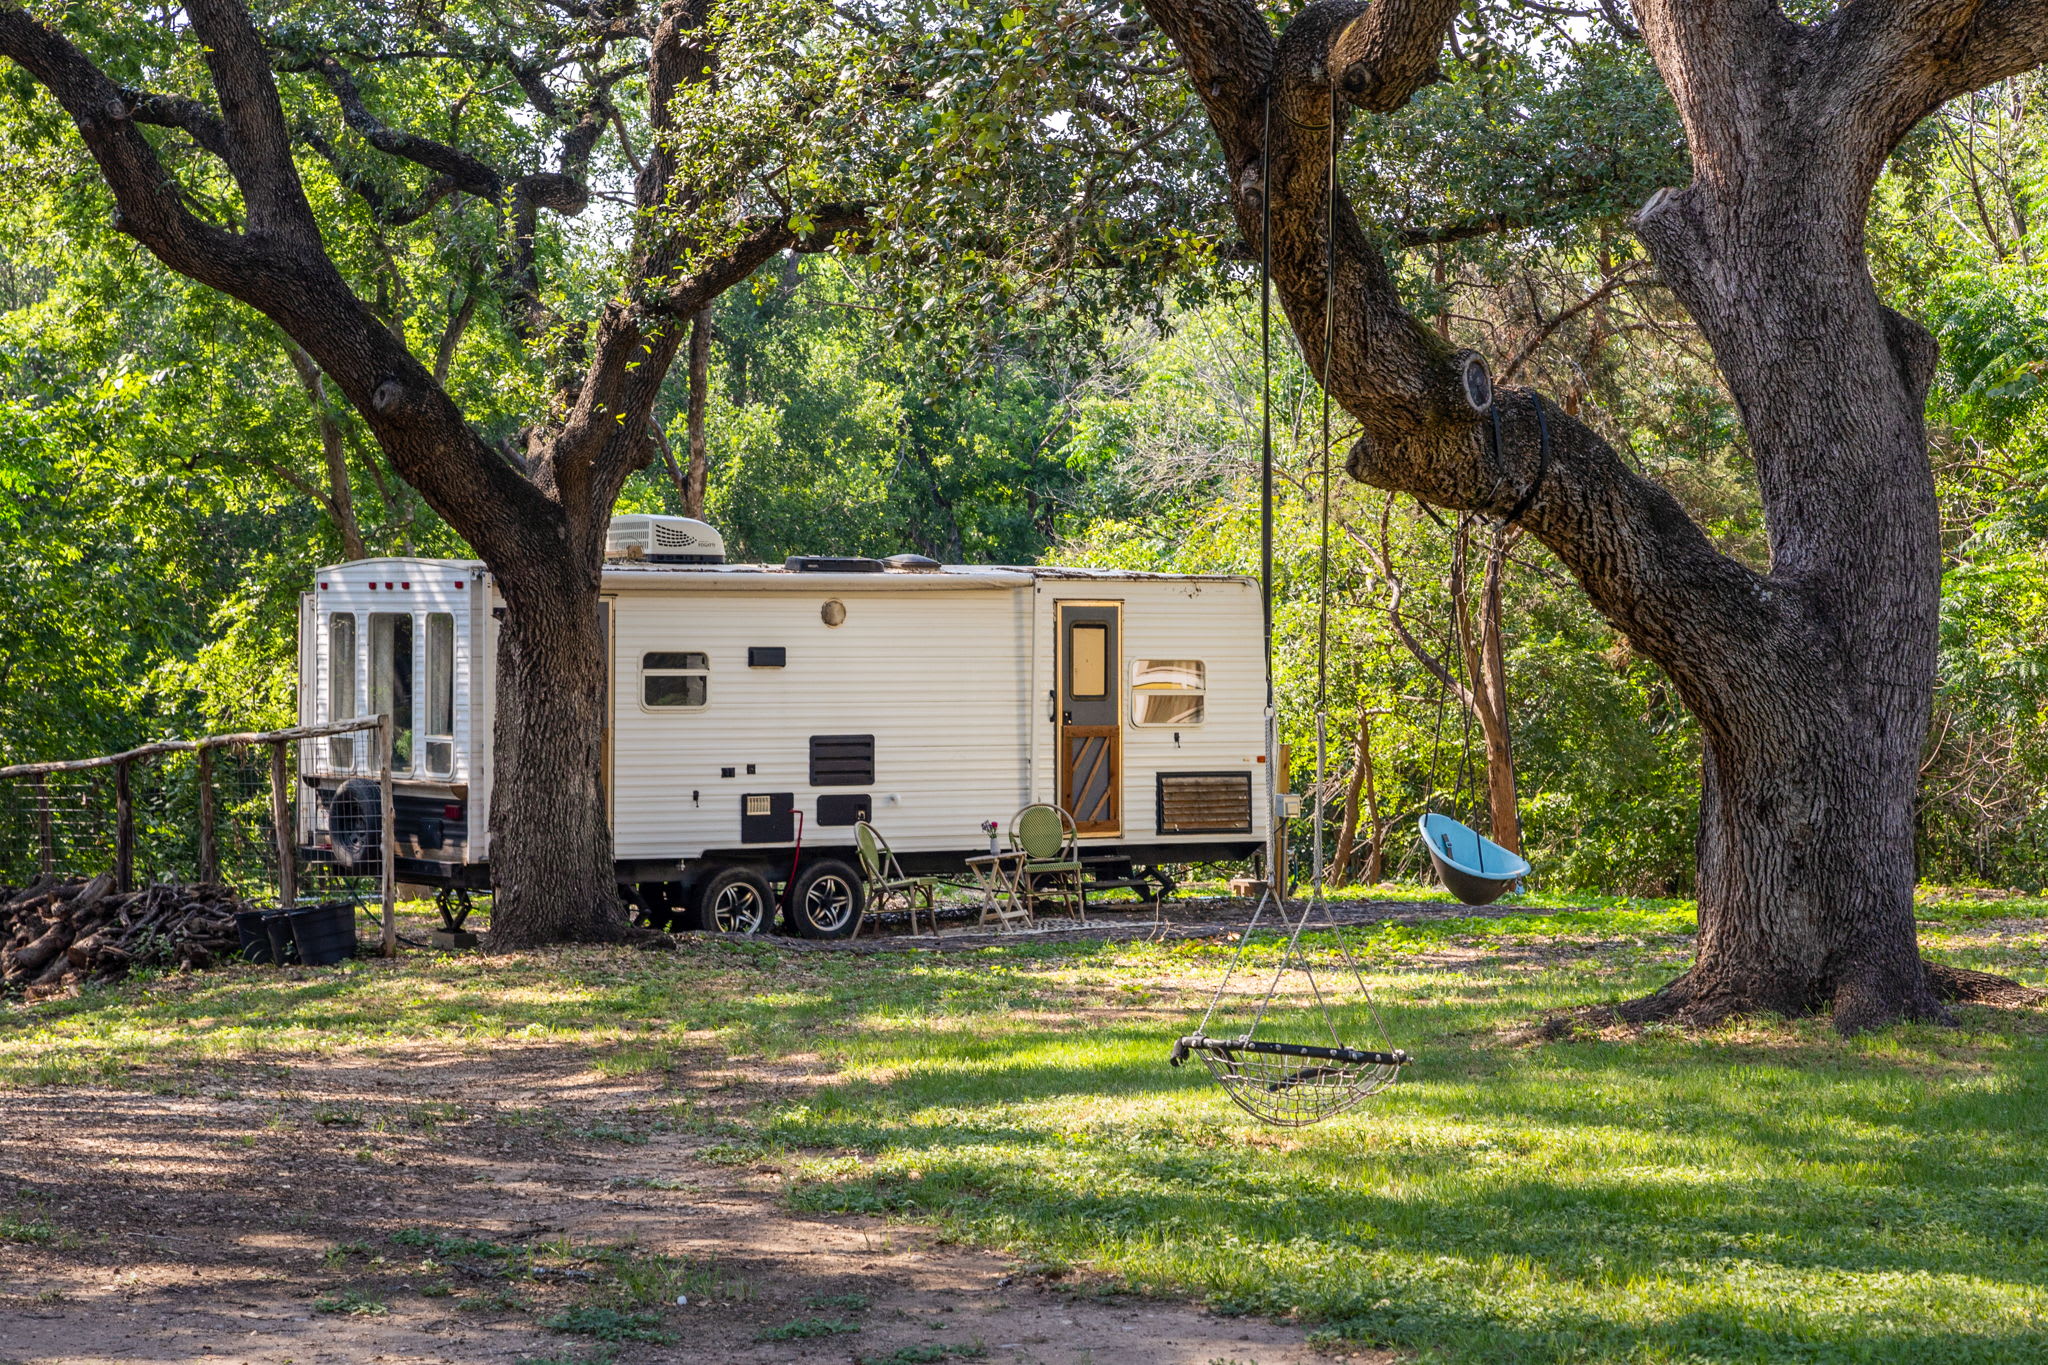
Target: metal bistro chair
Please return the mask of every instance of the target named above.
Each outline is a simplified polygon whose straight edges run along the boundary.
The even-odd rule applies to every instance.
[[[1010,824],[1011,845],[1026,855],[1018,876],[1035,918],[1049,904],[1087,923],[1082,863],[1078,851],[1078,832],[1073,818],[1063,809],[1049,804],[1033,804],[1020,810]]]
[[[856,833],[861,869],[869,885],[869,913],[896,908],[892,901],[899,901],[909,915],[911,933],[916,934],[920,902],[933,934],[938,934],[935,907],[937,879],[929,876],[909,876],[904,873],[884,836],[867,821],[856,823]]]

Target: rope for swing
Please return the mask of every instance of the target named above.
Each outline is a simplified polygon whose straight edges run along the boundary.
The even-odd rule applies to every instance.
[[[1172,1061],[1177,1067],[1190,1055],[1199,1055],[1233,1101],[1263,1122],[1294,1127],[1342,1113],[1392,1082],[1409,1059],[1405,1051],[1352,1049],[1340,1037],[1330,1003],[1300,947],[1301,935],[1318,908],[1383,1040],[1388,1035],[1374,998],[1327,905],[1324,845],[1327,816],[1327,727],[1330,594],[1329,579],[1332,505],[1330,377],[1334,354],[1334,250],[1337,221],[1338,92],[1334,78],[1329,85],[1327,166],[1323,254],[1323,325],[1321,375],[1315,781],[1311,895],[1292,922],[1283,949],[1249,1026],[1235,1039],[1211,1039],[1206,1030],[1247,952],[1268,904],[1287,922],[1283,859],[1270,856],[1265,888],[1195,1032],[1176,1041]],[[1262,594],[1267,672],[1267,799],[1276,819],[1277,707],[1272,683],[1273,463],[1271,428],[1271,83],[1264,108],[1264,141],[1261,152],[1261,478]],[[1331,1041],[1329,1048],[1257,1039],[1290,965],[1301,971]]]

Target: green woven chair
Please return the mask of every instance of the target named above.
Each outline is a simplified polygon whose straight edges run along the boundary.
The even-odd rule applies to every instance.
[[[1034,917],[1048,911],[1069,914],[1086,924],[1085,896],[1076,825],[1066,810],[1047,804],[1033,804],[1020,810],[1010,824],[1011,845],[1027,856],[1020,874]]]
[[[909,913],[911,933],[917,933],[917,917],[921,906],[934,936],[938,932],[935,909],[937,879],[929,876],[912,877],[905,874],[884,837],[867,821],[856,823],[857,844],[862,871],[869,885],[869,913],[896,908],[896,901]]]

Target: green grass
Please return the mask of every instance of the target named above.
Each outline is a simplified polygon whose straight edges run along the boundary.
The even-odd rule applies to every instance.
[[[676,1341],[674,1334],[663,1329],[661,1315],[651,1312],[626,1312],[602,1306],[579,1305],[542,1320],[541,1325],[556,1332],[585,1335],[609,1342],[629,1341],[668,1344]]]
[[[979,1342],[957,1345],[927,1344],[905,1347],[887,1355],[857,1357],[859,1365],[930,1365],[954,1359],[966,1360],[983,1358],[987,1353],[987,1347]]]
[[[1164,1064],[1235,950],[1228,944],[1022,944],[969,952],[851,957],[690,940],[674,955],[575,948],[515,956],[427,955],[298,977],[252,968],[159,979],[0,1014],[0,1083],[162,1083],[166,1074],[435,1042],[472,1051],[507,1042],[574,1049],[619,1074],[663,1074],[680,1060],[801,1057],[833,1082],[799,1097],[712,1119],[686,1105],[639,1113],[622,1133],[686,1131],[715,1140],[713,1159],[782,1166],[798,1208],[903,1215],[1050,1268],[1077,1268],[1076,1286],[1194,1296],[1227,1311],[1296,1316],[1319,1334],[1412,1350],[1423,1362],[1991,1365],[2048,1355],[2048,1017],[1971,1009],[1960,1029],[1901,1028],[1843,1041],[1820,1020],[1515,1047],[1501,1033],[1546,1011],[1648,991],[1684,965],[1695,923],[1690,903],[1615,899],[1548,914],[1522,900],[1496,914],[1374,926],[1347,939],[1373,984],[1394,1041],[1419,1058],[1403,1082],[1359,1112],[1307,1130],[1264,1130],[1227,1103],[1199,1069]],[[1940,893],[1921,906],[1923,946],[1941,959],[2044,983],[2043,902]],[[610,1302],[556,1328],[614,1341],[693,1271],[633,1260]],[[424,1253],[492,1256],[437,1234],[416,1233]],[[1340,1024],[1347,1039],[1372,1040],[1369,1015],[1347,1003]],[[1338,966],[1329,936],[1310,937],[1324,967]],[[1255,979],[1274,953],[1262,942],[1248,954]]]
[[[764,1330],[756,1334],[756,1341],[769,1342],[795,1340],[859,1333],[862,1329],[859,1323],[844,1320],[815,1318],[801,1318]]]
[[[49,1244],[57,1239],[56,1228],[47,1219],[25,1219],[14,1213],[0,1212],[0,1242],[13,1242],[34,1245]]]
[[[389,1313],[388,1304],[357,1290],[344,1290],[332,1295],[320,1297],[314,1301],[313,1308],[317,1313],[355,1316],[383,1316]]]

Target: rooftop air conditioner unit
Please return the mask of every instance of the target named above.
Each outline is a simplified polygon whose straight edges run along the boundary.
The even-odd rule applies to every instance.
[[[719,533],[704,521],[684,517],[646,514],[624,514],[612,518],[607,537],[606,558],[612,560],[638,560],[669,564],[723,564],[725,560],[723,540]]]

